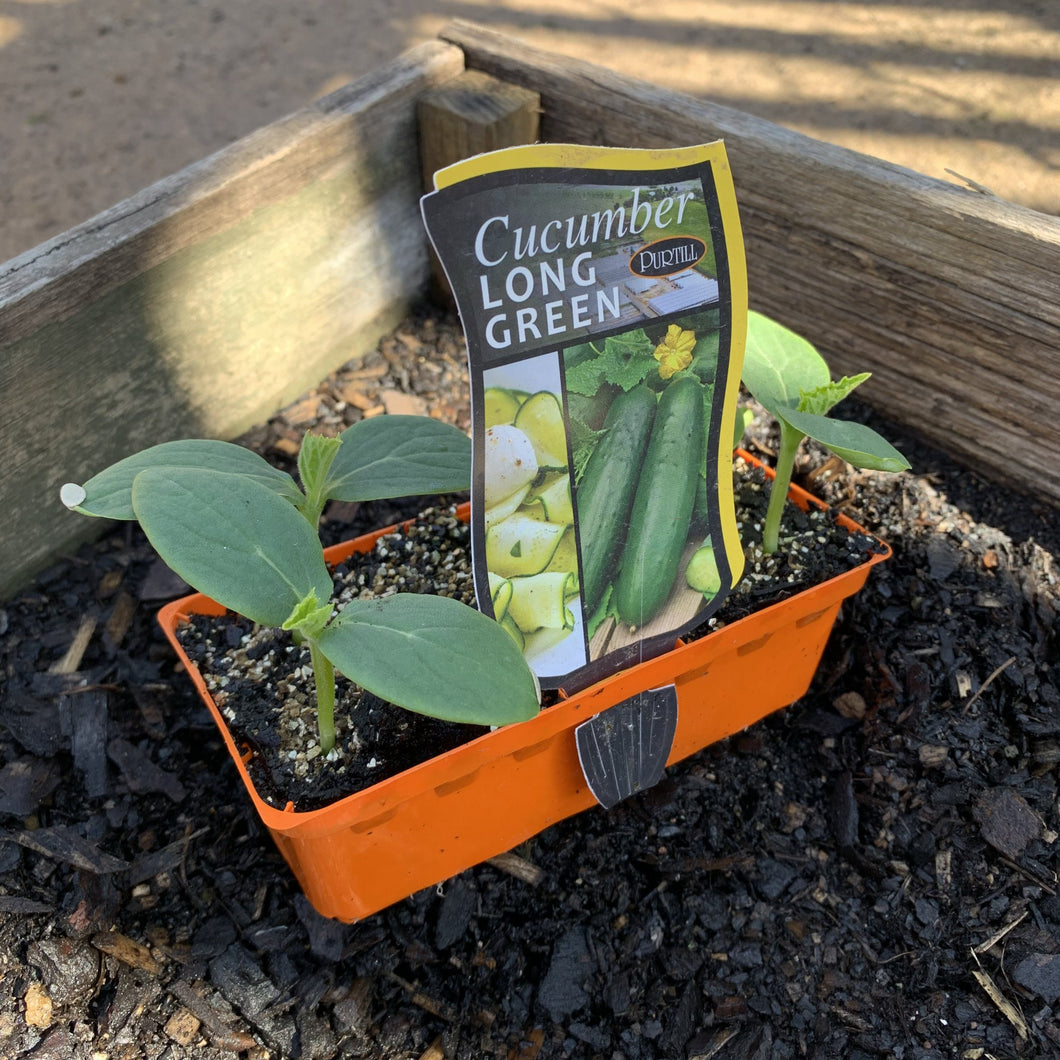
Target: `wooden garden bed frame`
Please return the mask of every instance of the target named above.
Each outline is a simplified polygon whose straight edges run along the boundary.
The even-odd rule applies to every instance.
[[[340,364],[368,353],[428,289],[428,251],[417,205],[421,187],[417,106],[471,69],[539,94],[541,140],[642,147],[677,146],[724,138],[734,174],[748,254],[751,303],[814,338],[839,372],[871,370],[875,377],[858,393],[888,416],[909,425],[975,469],[1060,505],[1060,220],[795,133],[765,121],[533,48],[471,23],[456,22],[436,41],[412,49],[383,69],[136,194],[85,223],[0,266],[0,490],[7,516],[0,528],[0,600],[90,532],[58,502],[58,487],[152,442],[187,436],[233,437],[309,388]],[[483,133],[468,144],[504,146]]]

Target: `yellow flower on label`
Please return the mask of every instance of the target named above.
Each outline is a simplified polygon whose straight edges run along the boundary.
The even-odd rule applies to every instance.
[[[689,330],[682,330],[678,324],[670,324],[662,342],[655,348],[654,357],[660,363],[659,371],[661,378],[665,380],[670,379],[674,374],[687,368],[692,362],[692,351],[696,342],[695,333]]]

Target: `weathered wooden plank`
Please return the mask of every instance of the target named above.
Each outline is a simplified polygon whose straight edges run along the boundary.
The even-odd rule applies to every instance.
[[[419,99],[420,141],[423,183],[426,189],[433,187],[433,174],[439,169],[477,154],[501,148],[535,142],[539,131],[540,99],[536,92],[509,84],[478,71],[469,70],[461,75],[423,94]]]
[[[425,192],[433,189],[433,175],[440,169],[478,154],[502,148],[537,142],[539,130],[540,99],[537,93],[499,80],[481,72],[470,70],[419,97],[418,107],[422,179]],[[431,293],[441,303],[453,304],[453,296],[443,269],[432,248],[430,254]]]
[[[588,64],[551,55],[467,22],[449,25],[442,36],[464,48],[468,66],[537,90],[543,99],[542,136],[549,141],[657,148],[724,138],[732,165],[746,241],[752,304],[813,338],[840,372],[871,370],[875,377],[862,389],[868,401],[888,415],[911,426],[971,466],[1060,504],[1060,220],[798,134],[732,109],[677,94]]]
[[[406,314],[410,300],[421,295],[427,278],[426,240],[419,215],[420,178],[415,103],[421,93],[462,73],[462,54],[450,45],[432,41],[295,115],[262,130],[132,197],[86,223],[0,267],[0,489],[7,515],[0,529],[0,597],[14,589],[58,550],[68,549],[91,532],[92,524],[69,515],[58,502],[57,488],[148,444],[186,435],[232,437],[312,385],[340,363],[365,352]]]

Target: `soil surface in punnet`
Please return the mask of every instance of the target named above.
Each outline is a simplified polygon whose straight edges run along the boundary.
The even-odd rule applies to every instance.
[[[199,616],[179,630],[180,642],[201,674],[217,705],[228,722],[237,746],[249,746],[248,772],[259,795],[272,806],[313,810],[395,775],[489,731],[486,727],[451,723],[401,710],[336,674],[335,745],[326,755],[321,752],[317,724],[315,686],[309,649],[280,628],[261,628],[230,612],[221,616]],[[405,530],[382,536],[369,553],[355,554],[332,570],[338,607],[353,599],[384,597],[398,591],[449,596],[470,605],[474,603],[469,530],[449,509],[427,509]],[[394,666],[407,665],[404,659],[395,659]]]
[[[0,1056],[77,1058],[366,1057],[650,1058],[1055,1056],[1060,1048],[1060,912],[1057,821],[1060,697],[1056,688],[1059,526],[1055,511],[983,481],[889,424],[871,421],[911,459],[914,471],[897,477],[853,471],[817,450],[799,464],[803,484],[889,542],[896,554],[844,608],[811,691],[800,702],[669,770],[660,785],[607,811],[592,810],[551,828],[518,849],[351,926],[319,918],[309,907],[247,800],[215,727],[162,637],[153,618],[160,603],[188,591],[156,559],[137,529],[123,525],[52,568],[0,609]],[[462,342],[454,321],[425,313],[245,439],[273,460],[288,461],[307,425],[336,430],[362,415],[429,410],[465,428],[468,416]],[[330,542],[414,515],[419,502],[332,507],[324,528]],[[764,423],[752,432],[767,459],[775,440]]]

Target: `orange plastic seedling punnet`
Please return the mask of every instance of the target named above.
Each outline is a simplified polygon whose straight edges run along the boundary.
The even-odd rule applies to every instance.
[[[670,652],[631,667],[551,706],[530,720],[499,729],[322,809],[304,812],[273,807],[259,797],[246,768],[245,749],[238,747],[197,669],[177,640],[176,629],[191,614],[221,614],[224,608],[199,593],[163,607],[158,620],[222,732],[227,747],[260,816],[314,907],[323,915],[352,922],[517,845],[549,826],[595,804],[579,763],[573,729],[599,713],[645,690],[675,684],[679,708],[677,726],[668,765],[744,728],[801,697],[810,685],[841,603],[864,585],[870,568],[891,556],[886,546],[858,567],[686,644],[678,642]],[[335,564],[356,551],[368,551],[390,527],[325,550],[327,561]],[[804,508],[821,503],[799,487],[792,487],[790,498]],[[863,529],[841,514],[839,522],[852,532]]]

